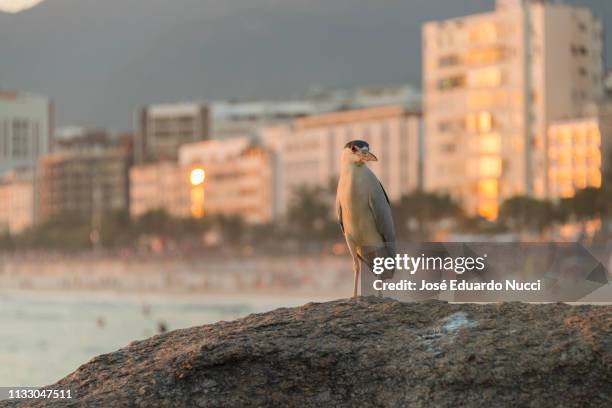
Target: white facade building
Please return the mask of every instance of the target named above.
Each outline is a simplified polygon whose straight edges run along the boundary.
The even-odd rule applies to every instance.
[[[54,121],[54,110],[52,102],[47,98],[30,94],[13,92],[0,92],[0,175],[14,169],[27,168],[34,168],[38,157],[49,152],[53,137]]]
[[[326,188],[333,185],[339,176],[341,152],[348,141],[357,139],[369,142],[371,151],[378,157],[379,161],[368,164],[381,181],[392,201],[421,187],[422,182],[423,136],[420,112],[407,111],[401,104],[328,113],[297,119],[288,125],[262,129],[260,136],[263,144],[277,152],[278,159],[275,164],[276,205],[281,215],[286,213],[294,191],[301,186],[321,187]]]

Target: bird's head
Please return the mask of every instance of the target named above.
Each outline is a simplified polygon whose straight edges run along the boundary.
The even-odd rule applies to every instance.
[[[354,140],[347,143],[343,149],[342,158],[356,165],[362,165],[369,161],[378,161],[377,157],[369,151],[369,145],[367,142],[359,140]]]

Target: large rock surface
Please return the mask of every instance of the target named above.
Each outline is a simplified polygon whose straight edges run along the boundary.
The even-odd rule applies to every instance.
[[[612,306],[571,306],[563,304],[534,305],[515,303],[481,305],[471,304],[449,304],[437,301],[404,303],[376,298],[362,298],[357,300],[342,300],[253,315],[239,320],[175,331],[131,344],[116,352],[98,356],[49,388],[71,389],[77,399],[63,402],[41,400],[34,402],[4,403],[0,406],[168,407],[575,407],[612,407]]]

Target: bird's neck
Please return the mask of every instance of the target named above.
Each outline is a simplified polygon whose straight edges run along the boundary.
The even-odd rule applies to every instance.
[[[341,162],[341,175],[351,176],[357,172],[362,171],[367,167],[363,162],[356,163],[345,156],[343,156]]]

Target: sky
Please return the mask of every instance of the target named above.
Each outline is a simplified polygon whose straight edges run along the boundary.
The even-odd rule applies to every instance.
[[[379,85],[411,83],[419,87],[421,78],[420,45],[420,26],[425,21],[459,16],[492,9],[495,0],[106,0],[46,0],[35,7],[18,13],[0,13],[0,88],[27,91],[50,96],[55,100],[59,126],[78,125],[104,127],[114,131],[131,130],[135,109],[150,103],[196,100],[231,99],[243,100],[298,97],[314,86],[341,88],[363,85]],[[568,0],[567,3],[587,5],[603,18],[607,26],[612,26],[612,0]],[[0,0],[0,7],[33,3],[38,0]],[[606,31],[607,56],[612,55],[612,29]]]

